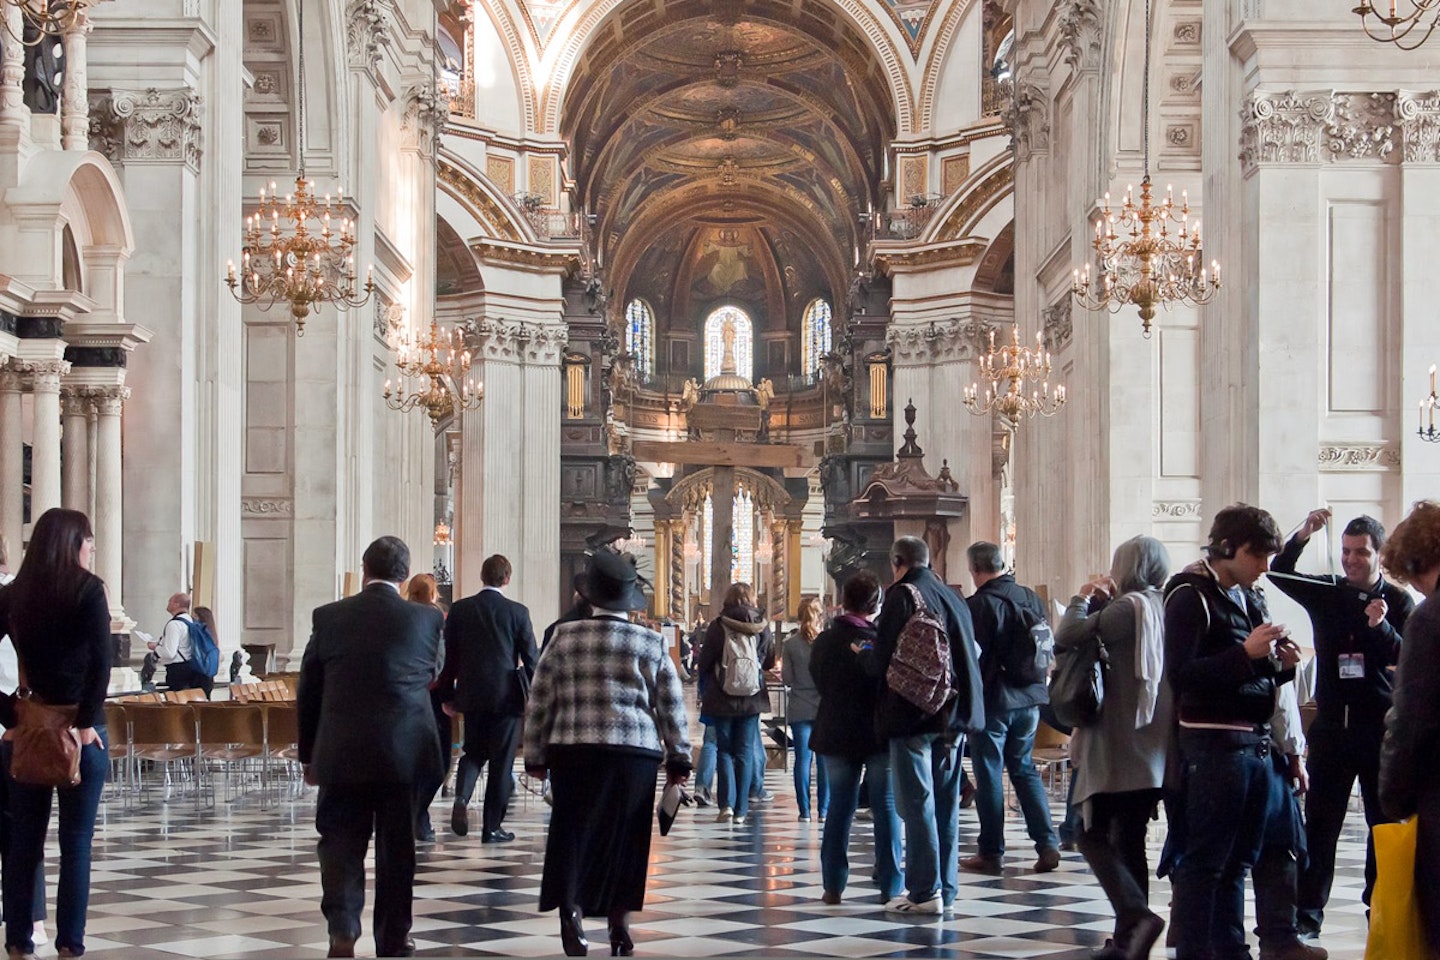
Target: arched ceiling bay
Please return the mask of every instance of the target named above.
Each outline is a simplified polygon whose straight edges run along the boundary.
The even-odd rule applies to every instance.
[[[817,263],[811,268],[820,286],[843,285],[857,246],[860,216],[874,204],[884,172],[884,150],[895,132],[895,101],[884,70],[866,40],[842,14],[819,0],[637,0],[615,11],[580,60],[566,96],[561,129],[569,142],[578,203],[595,216],[604,259],[621,291],[642,256],[653,265],[657,243],[681,257],[698,249],[692,241],[701,226],[718,229],[729,221],[803,239]]]

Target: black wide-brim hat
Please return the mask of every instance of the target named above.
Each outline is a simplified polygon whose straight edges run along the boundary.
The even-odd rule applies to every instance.
[[[591,556],[588,567],[578,580],[576,587],[582,598],[594,606],[603,609],[621,611],[641,610],[647,607],[648,601],[641,587],[641,581],[632,558],[607,550],[601,550]]]

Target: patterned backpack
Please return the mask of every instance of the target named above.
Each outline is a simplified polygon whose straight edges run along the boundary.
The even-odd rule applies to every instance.
[[[905,584],[916,607],[901,631],[886,674],[886,683],[890,689],[928,715],[937,714],[956,694],[949,639],[944,622],[928,609],[920,592],[912,584]]]

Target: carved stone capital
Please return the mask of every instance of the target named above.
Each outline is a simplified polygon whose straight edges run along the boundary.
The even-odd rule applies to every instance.
[[[59,393],[61,385],[61,378],[70,372],[71,364],[63,360],[39,360],[35,361],[13,361],[13,369],[24,377],[25,384],[33,391]]]
[[[1407,163],[1415,162],[1428,163],[1440,162],[1440,91],[1416,93],[1401,91],[1395,97],[1395,115],[1402,132],[1403,160]]]
[[[1152,505],[1152,518],[1163,520],[1187,520],[1198,521],[1201,517],[1201,499],[1180,499],[1178,500],[1154,501]]]
[[[392,44],[392,17],[390,0],[351,0],[347,9],[347,49],[350,66],[373,71],[381,59],[384,49]]]
[[[1291,163],[1320,163],[1323,131],[1333,123],[1335,106],[1332,92],[1297,93],[1252,91],[1245,99],[1241,112],[1242,123],[1240,160],[1244,171],[1248,174],[1262,164]]]
[[[183,162],[193,170],[198,170],[201,154],[201,130],[200,115],[202,100],[191,87],[162,90],[150,87],[146,91],[105,90],[91,91],[89,132],[91,148],[106,155],[114,163],[168,163]]]
[[[568,340],[568,327],[564,324],[544,324],[479,318],[466,321],[459,326],[476,360],[538,364],[559,366]]]
[[[1048,149],[1048,137],[1050,129],[1048,114],[1048,97],[1043,89],[1028,81],[1002,81],[1002,96],[1004,104],[1000,117],[1011,137],[1011,146],[1015,150],[1017,160],[1025,161],[1034,153]]]
[[[1042,311],[1043,326],[1042,331],[1044,344],[1047,351],[1058,353],[1069,345],[1073,337],[1072,305],[1074,299],[1068,295]]]
[[[1317,458],[1318,468],[1324,472],[1357,471],[1389,471],[1398,470],[1401,464],[1401,455],[1398,449],[1388,444],[1356,443],[1341,442],[1320,445]]]
[[[990,333],[999,329],[997,324],[980,319],[933,321],[927,324],[905,325],[894,325],[887,331],[886,341],[898,366],[913,366],[971,360],[987,351]]]
[[[428,153],[436,149],[449,117],[448,99],[438,92],[434,84],[412,86],[405,95],[405,111],[402,121],[402,130],[407,144]]]
[[[131,397],[131,391],[129,387],[117,385],[110,386],[84,387],[79,391],[92,406],[98,416],[118,416],[122,413],[124,403]]]
[[[1058,24],[1059,42],[1064,51],[1064,58],[1074,72],[1098,68],[1102,44],[1102,21],[1100,4],[1095,0],[1065,0]]]

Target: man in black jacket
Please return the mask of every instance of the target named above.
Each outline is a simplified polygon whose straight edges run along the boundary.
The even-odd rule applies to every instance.
[[[904,536],[896,541],[890,554],[895,580],[887,591],[877,625],[876,659],[881,678],[885,678],[901,634],[917,607],[910,589],[917,591],[926,606],[946,627],[955,695],[936,713],[926,713],[888,687],[884,679],[876,712],[877,734],[889,741],[897,807],[906,827],[906,894],[895,898],[885,908],[892,912],[939,915],[952,906],[958,887],[958,809],[960,781],[960,751],[965,733],[984,729],[984,713],[980,674],[970,612],[957,595],[930,568],[929,549],[923,540]]]
[[[454,603],[445,625],[446,664],[438,685],[447,714],[464,714],[464,749],[457,771],[451,822],[453,832],[463,837],[468,831],[468,806],[482,768],[488,763],[489,773],[482,814],[482,842],[509,842],[515,836],[501,827],[512,789],[514,761],[529,683],[538,656],[528,608],[503,596],[502,588],[510,583],[512,568],[506,557],[496,554],[483,561],[481,592]]]
[[[1270,623],[1264,600],[1255,585],[1281,546],[1281,533],[1269,513],[1253,506],[1238,504],[1220,510],[1212,524],[1206,558],[1190,565],[1167,584],[1165,611],[1165,671],[1175,695],[1184,778],[1175,809],[1183,838],[1173,874],[1172,925],[1178,960],[1248,960],[1250,955],[1244,934],[1244,877],[1259,857],[1279,776],[1271,755],[1270,719],[1274,710],[1277,685],[1292,681],[1300,653],[1282,625]],[[1324,957],[1296,941],[1284,957]]]
[[[1352,788],[1358,776],[1368,828],[1385,821],[1378,798],[1379,755],[1392,698],[1391,672],[1398,661],[1403,627],[1415,605],[1408,591],[1382,578],[1379,557],[1386,538],[1383,525],[1366,515],[1347,523],[1341,538],[1343,576],[1296,574],[1295,567],[1311,536],[1329,524],[1332,512],[1324,508],[1312,511],[1272,565],[1270,581],[1305,608],[1313,624],[1317,678],[1315,696],[1317,715],[1309,730],[1308,789],[1304,802],[1309,861],[1300,878],[1298,905],[1301,936],[1319,935],[1333,880],[1336,845],[1345,820]],[[1375,877],[1374,847],[1368,841],[1363,902],[1369,905]]]
[[[1037,853],[1034,869],[1039,873],[1056,870],[1061,860],[1044,786],[1032,758],[1040,705],[1048,703],[1047,683],[1016,675],[1009,669],[1017,657],[1017,646],[1030,639],[1026,613],[1041,621],[1048,621],[1042,600],[1031,590],[1016,583],[1012,575],[1005,573],[1001,550],[996,544],[980,541],[967,548],[968,564],[977,589],[966,601],[974,623],[975,636],[981,650],[980,667],[985,699],[986,731],[970,740],[976,785],[975,806],[980,824],[977,855],[960,862],[966,870],[998,874],[1003,867],[1004,827],[1003,772],[1008,773]]]
[[[369,545],[363,558],[365,584],[360,594],[315,609],[312,635],[303,655],[298,689],[299,755],[307,781],[319,785],[316,815],[322,890],[321,908],[330,930],[330,957],[353,957],[364,900],[364,857],[374,828],[376,861],[374,932],[378,956],[413,956],[415,944],[410,939],[415,861],[415,784],[434,777],[442,764],[441,747],[430,704],[429,687],[440,667],[442,615],[432,607],[407,602],[399,596],[398,587],[408,576],[409,552],[404,542],[386,536]]]

